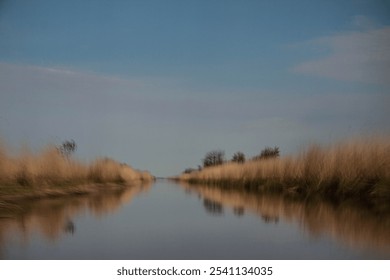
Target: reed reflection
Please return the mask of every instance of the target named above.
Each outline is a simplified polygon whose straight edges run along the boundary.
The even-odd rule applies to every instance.
[[[4,206],[0,208],[0,258],[2,258],[2,251],[6,248],[7,242],[16,236],[20,236],[22,244],[28,243],[32,233],[37,232],[49,240],[55,241],[65,235],[73,235],[77,234],[77,225],[74,221],[74,218],[81,213],[87,211],[91,213],[96,217],[100,217],[116,211],[124,204],[129,202],[140,193],[148,191],[151,187],[151,183],[145,183],[141,184],[116,189],[104,190],[91,194],[50,199],[44,199],[33,201],[23,201],[22,205],[9,207]]]
[[[357,249],[361,249],[379,251],[390,257],[390,217],[389,213],[373,213],[369,209],[351,204],[347,204],[335,205],[325,201],[319,200],[296,200],[276,194],[267,194],[235,189],[229,189],[213,186],[187,184],[181,182],[180,185],[184,188],[186,192],[190,192],[199,196],[203,199],[203,205],[206,209],[208,213],[223,212],[219,209],[231,209],[235,216],[241,217],[247,213],[254,213],[265,223],[275,224],[282,221],[290,223],[295,223],[299,225],[301,229],[311,237],[329,236],[347,245]]]

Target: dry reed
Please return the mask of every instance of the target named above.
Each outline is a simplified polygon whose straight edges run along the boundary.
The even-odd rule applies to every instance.
[[[313,145],[295,156],[288,156],[257,161],[251,161],[241,164],[231,162],[217,166],[205,168],[200,171],[180,175],[177,179],[195,183],[200,183],[225,185],[263,190],[275,190],[293,194],[310,195],[320,194],[328,197],[345,199],[350,197],[390,201],[390,142],[388,137],[373,137],[368,139],[352,140],[327,147]]]
[[[62,155],[55,146],[50,146],[38,153],[33,153],[26,149],[17,156],[9,156],[4,145],[0,144],[0,186],[25,186],[38,187],[53,186],[74,185],[94,183],[121,183],[125,184],[137,181],[146,181],[154,179],[148,172],[140,171],[134,169],[127,164],[119,163],[111,159],[105,158],[96,160],[90,164],[86,164],[82,162]],[[6,189],[10,192],[10,187]]]

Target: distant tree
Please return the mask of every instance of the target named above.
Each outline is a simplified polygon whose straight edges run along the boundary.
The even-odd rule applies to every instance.
[[[203,160],[203,166],[206,167],[212,166],[219,165],[223,164],[225,160],[224,157],[224,151],[218,150],[213,150],[215,151],[211,151],[206,154],[204,159]]]
[[[278,157],[280,155],[279,148],[280,147],[275,146],[274,148],[268,147],[267,147],[261,151],[261,153],[253,158],[253,160],[258,160],[272,158]]]
[[[61,155],[67,158],[68,158],[76,151],[77,147],[77,146],[74,140],[66,140],[58,147],[58,151],[59,151]]]
[[[244,153],[240,152],[236,152],[233,156],[232,158],[232,162],[243,163],[245,162],[245,157]]]
[[[193,172],[197,171],[197,169],[192,168],[188,168],[184,170],[183,173],[185,174],[189,174]]]

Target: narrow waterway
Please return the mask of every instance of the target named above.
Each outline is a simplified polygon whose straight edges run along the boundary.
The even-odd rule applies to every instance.
[[[348,205],[335,207],[322,201],[308,202],[293,201],[276,195],[264,195],[234,190],[225,190],[214,187],[184,185],[165,180],[158,180],[151,185],[140,185],[119,190],[90,195],[32,201],[18,206],[12,211],[0,212],[0,259],[7,259],[373,259],[390,259],[390,217],[377,215]]]

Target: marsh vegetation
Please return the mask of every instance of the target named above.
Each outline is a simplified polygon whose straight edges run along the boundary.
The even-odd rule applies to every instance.
[[[29,148],[24,148],[15,155],[11,155],[5,145],[0,145],[0,202],[5,200],[23,196],[35,197],[59,195],[69,193],[74,193],[87,192],[92,189],[98,184],[117,184],[126,185],[141,181],[150,181],[154,178],[149,172],[136,170],[124,163],[120,163],[110,158],[100,158],[88,163],[85,163],[72,157],[72,153],[75,151],[76,147],[75,143],[71,141],[65,141],[62,145],[58,146],[51,145],[46,147],[41,152],[33,153]]]
[[[270,150],[262,155],[243,162],[229,161],[222,164],[207,166],[201,170],[182,174],[175,179],[192,183],[213,184],[235,188],[244,188],[262,191],[281,192],[287,195],[305,197],[319,196],[338,201],[342,200],[355,199],[370,205],[379,206],[388,212],[390,205],[390,139],[385,137],[373,137],[368,139],[356,139],[328,146],[312,145],[295,156],[279,156],[279,149]]]
[[[237,151],[228,162],[222,150],[206,154],[204,165],[197,168],[188,169],[178,178],[179,184],[166,180],[155,180],[150,173],[136,170],[128,165],[106,158],[86,163],[76,159],[73,154],[77,147],[71,140],[60,146],[49,146],[36,154],[25,149],[14,155],[10,154],[5,146],[0,147],[0,258],[15,259],[37,258],[50,259],[224,259],[314,259],[389,258],[390,206],[390,140],[376,137],[371,139],[350,141],[329,146],[312,145],[295,156],[280,155],[278,147],[264,149],[256,156],[246,158],[243,153]]]

